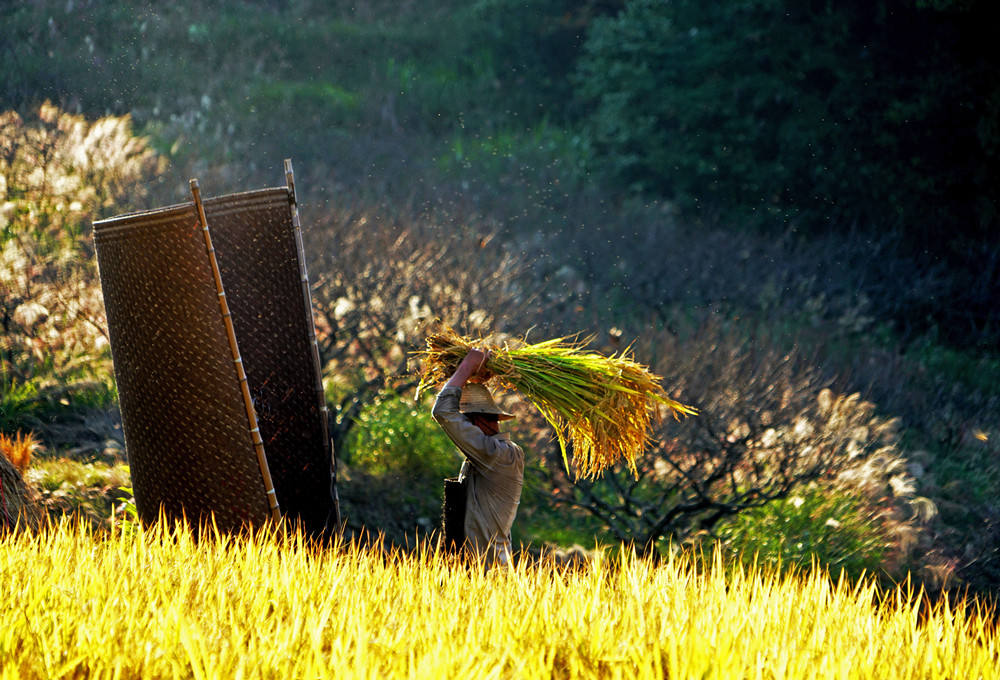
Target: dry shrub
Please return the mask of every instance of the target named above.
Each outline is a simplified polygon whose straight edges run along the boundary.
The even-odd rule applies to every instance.
[[[911,555],[923,521],[933,513],[933,504],[919,497],[899,446],[898,421],[878,414],[874,405],[855,394],[839,394],[819,369],[795,353],[778,352],[765,338],[747,338],[719,324],[708,324],[683,341],[669,336],[646,341],[637,354],[655,358],[654,366],[670,386],[699,409],[700,416],[669,424],[638,462],[636,476],[624,470],[609,471],[599,482],[567,479],[550,460],[547,471],[556,486],[555,501],[586,510],[601,519],[619,540],[633,541],[652,553],[667,538],[683,540],[714,530],[723,519],[783,497],[811,482],[846,491],[863,499],[872,509],[872,516],[893,539],[891,568],[902,568]]]
[[[995,389],[999,366],[995,358],[975,353],[963,354],[943,348],[921,349],[918,345],[908,354],[876,348],[853,353],[851,369],[859,382],[871,385],[872,398],[901,417],[907,427],[912,449],[907,456],[910,470],[924,493],[933,499],[941,513],[928,529],[930,546],[921,544],[921,551],[934,559],[933,574],[938,583],[968,586],[980,591],[993,590],[1000,581],[1000,512],[995,490],[1000,482],[1000,398]]]
[[[318,338],[329,398],[335,401],[335,419],[332,430],[338,456],[350,457],[346,449],[347,435],[363,408],[388,390],[401,395],[417,386],[417,367],[410,354],[422,345],[428,325],[440,320],[464,334],[479,335],[495,332],[500,336],[545,314],[545,307],[530,290],[524,290],[518,282],[523,268],[520,258],[507,252],[487,233],[479,233],[465,227],[408,217],[390,217],[376,211],[346,208],[312,219],[307,206],[303,208],[305,217],[316,221],[307,231]]]
[[[729,315],[753,315],[767,324],[790,323],[814,331],[821,342],[836,338],[860,338],[888,325],[905,341],[925,333],[936,316],[962,315],[959,303],[943,305],[941,301],[983,296],[970,293],[965,277],[937,263],[920,262],[908,255],[896,234],[876,236],[851,232],[804,238],[793,228],[783,234],[763,234],[735,226],[694,228],[676,219],[668,205],[626,206],[613,218],[601,198],[584,195],[567,208],[572,211],[571,226],[558,233],[538,236],[541,247],[559,255],[552,264],[553,273],[566,281],[567,294],[576,291],[585,309],[608,307],[627,301],[630,312],[639,323],[656,322],[677,326],[695,310],[708,310]],[[955,333],[973,335],[956,327]]]
[[[31,489],[27,486],[18,469],[4,456],[0,456],[0,534],[13,530],[38,527],[42,515],[35,503]]]
[[[0,349],[0,379],[6,391],[32,383],[36,398],[48,396],[53,403],[68,399],[66,385],[92,377],[106,382],[110,369],[103,305],[90,238],[90,224],[94,219],[134,205],[145,197],[142,181],[163,169],[162,162],[145,139],[133,136],[129,117],[109,117],[91,122],[45,103],[27,119],[12,110],[0,114],[0,323],[3,333]]]
[[[34,453],[41,449],[41,445],[32,433],[25,434],[18,432],[14,437],[0,432],[0,453],[23,475],[30,464],[31,458]]]

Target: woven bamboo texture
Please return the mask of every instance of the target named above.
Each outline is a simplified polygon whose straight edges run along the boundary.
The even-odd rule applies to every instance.
[[[205,518],[210,515],[223,531],[265,522],[270,515],[264,482],[250,434],[251,423],[246,412],[202,230],[194,202],[160,209],[129,214],[94,223],[94,235],[134,494],[141,519],[153,522],[162,510],[167,517]],[[314,533],[325,531],[336,516],[331,454],[321,396],[317,392],[318,376],[307,282],[295,231],[293,193],[284,187],[206,199],[203,204],[263,446],[282,514]]]

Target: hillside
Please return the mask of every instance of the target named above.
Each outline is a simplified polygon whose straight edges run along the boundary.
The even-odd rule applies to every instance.
[[[81,507],[102,521],[121,502],[123,451],[88,229],[97,217],[187,200],[187,178],[196,176],[209,196],[277,184],[284,157],[295,161],[341,477],[341,493],[352,530],[381,529],[398,541],[437,522],[440,480],[457,462],[412,392],[400,357],[420,346],[426,321],[439,317],[468,332],[594,335],[599,350],[632,349],[702,410],[703,417],[665,426],[634,487],[626,473],[593,485],[575,484],[561,471],[546,429],[528,412],[515,431],[534,461],[514,537],[528,544],[632,540],[665,519],[648,544],[665,553],[670,541],[723,540],[732,554],[760,549],[773,561],[876,571],[895,579],[911,572],[932,588],[967,585],[987,592],[1000,582],[997,443],[1000,439],[1000,361],[995,304],[999,257],[989,207],[995,183],[989,83],[968,96],[981,144],[959,134],[954,143],[979,165],[967,167],[944,153],[933,134],[950,113],[931,106],[910,69],[935,67],[926,85],[979,73],[996,57],[975,41],[956,57],[948,47],[986,15],[979,3],[874,3],[886,12],[793,17],[816,48],[778,30],[773,51],[731,68],[760,34],[733,26],[770,26],[783,3],[756,3],[747,17],[731,2],[708,16],[690,2],[668,17],[646,2],[553,2],[525,13],[513,1],[320,3],[303,0],[154,5],[40,0],[1,8],[4,205],[0,312],[5,326],[0,432],[34,431],[45,443],[28,475],[53,514]],[[791,461],[805,447],[830,445],[842,453],[834,470],[776,485],[772,476],[720,485],[705,469],[762,448]],[[826,126],[827,108],[796,119],[782,102],[792,98],[804,107],[851,100],[855,78],[876,77],[845,48],[862,30],[886,67],[875,87],[848,117],[871,120],[847,134]],[[912,66],[903,58],[912,42],[878,42],[903,14],[932,55]],[[683,116],[674,98],[642,118],[624,114],[665,89],[704,97]],[[746,100],[719,98],[731,83],[768,93],[750,118],[727,115]],[[17,155],[28,147],[105,158],[102,175],[44,155]],[[699,83],[655,80],[686,53]],[[820,128],[828,153],[810,176],[811,132]],[[713,32],[740,37],[711,49],[680,42]],[[659,27],[672,39],[667,54],[644,53],[662,34],[637,32],[635,26]],[[682,474],[662,467],[681,451],[701,462]],[[689,492],[712,500],[707,510],[676,512]],[[793,63],[804,50],[814,69],[790,74],[773,65]],[[813,190],[838,202],[827,214],[803,197]],[[864,158],[836,152],[874,139]],[[102,134],[75,141],[68,129],[95,130]],[[921,123],[914,137],[892,115]],[[613,89],[638,73],[632,92]],[[719,159],[696,142],[711,137]],[[67,460],[92,469],[67,473]],[[58,491],[78,490],[75,506]]]

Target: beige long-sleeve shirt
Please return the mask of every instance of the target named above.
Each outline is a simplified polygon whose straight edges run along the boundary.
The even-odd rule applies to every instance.
[[[445,386],[438,395],[431,414],[466,457],[460,474],[469,478],[466,516],[464,525],[467,542],[472,549],[485,554],[488,562],[508,563],[511,555],[511,541],[510,530],[516,515],[523,484],[524,456],[522,449],[510,439],[507,433],[488,436],[459,412],[461,388]]]

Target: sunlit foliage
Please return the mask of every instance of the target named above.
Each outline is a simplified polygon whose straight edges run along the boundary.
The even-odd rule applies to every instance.
[[[46,404],[58,407],[83,392],[86,398],[107,401],[110,390],[110,365],[103,306],[90,235],[90,223],[98,217],[141,201],[145,193],[143,182],[163,166],[144,138],[133,136],[129,117],[106,117],[92,122],[44,103],[27,120],[14,111],[0,112],[0,328],[0,430],[11,431],[21,425],[38,425],[37,412]]]

